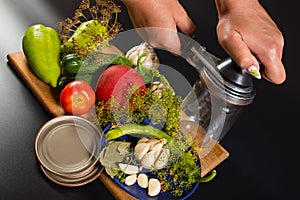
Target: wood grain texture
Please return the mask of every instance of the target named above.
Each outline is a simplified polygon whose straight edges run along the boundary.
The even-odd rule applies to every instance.
[[[47,111],[54,117],[64,115],[66,114],[60,105],[58,100],[59,94],[57,90],[52,88],[51,86],[45,83],[36,76],[30,68],[27,63],[26,57],[23,52],[18,52],[14,53],[11,53],[6,56],[11,65],[22,78],[24,82],[31,90]],[[221,145],[217,143],[209,153],[205,157],[201,159],[202,174],[200,175],[204,176],[212,170],[227,158],[230,154]],[[99,178],[107,188],[111,192],[115,199],[122,200],[136,200],[136,198],[132,196],[119,187],[106,173],[101,173]]]
[[[64,115],[65,113],[61,106],[59,104],[58,95],[58,91],[54,89],[49,85],[44,82],[36,76],[28,65],[27,62],[26,58],[23,52],[18,52],[16,53],[8,54],[7,57],[9,61],[14,68],[22,78],[26,84],[31,90],[41,103],[48,112],[53,116],[57,116]]]

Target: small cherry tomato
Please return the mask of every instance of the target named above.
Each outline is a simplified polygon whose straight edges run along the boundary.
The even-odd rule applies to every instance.
[[[67,113],[75,115],[82,115],[88,113],[92,107],[95,103],[95,93],[91,86],[86,82],[81,80],[74,80],[66,85],[60,94],[60,102],[62,107]]]

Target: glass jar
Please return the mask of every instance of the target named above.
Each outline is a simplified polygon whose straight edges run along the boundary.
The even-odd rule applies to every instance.
[[[181,109],[182,109],[182,114],[180,128],[181,132],[192,135],[197,138],[199,145],[199,151],[200,157],[204,157],[209,153],[216,143],[220,142],[236,121],[240,115],[243,108],[251,103],[254,99],[256,92],[252,81],[252,77],[240,68],[230,57],[222,60],[208,53],[205,48],[195,42],[193,44],[185,54],[186,58],[185,59],[199,71],[199,79],[196,81],[191,90],[184,99]]]

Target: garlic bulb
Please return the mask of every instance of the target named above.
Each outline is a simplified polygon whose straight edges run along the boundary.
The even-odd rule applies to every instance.
[[[163,146],[167,143],[167,139],[163,139],[149,138],[150,139],[145,138],[141,138],[138,142],[134,149],[134,154],[137,159],[141,162],[141,166],[144,168],[149,170],[154,169],[161,169],[167,165],[170,153],[169,149],[165,150],[167,149]]]
[[[135,46],[128,51],[125,56],[126,56],[127,59],[131,61],[134,66],[138,66],[139,64],[148,69],[154,68],[157,69],[159,65],[159,60],[156,54],[154,49],[146,42],[144,42],[139,45]]]
[[[162,96],[162,91],[165,90],[172,90],[174,96],[175,94],[175,92],[172,87],[167,86],[162,83],[158,81],[153,81],[155,82],[152,82],[149,88],[151,92],[157,95],[161,98]]]

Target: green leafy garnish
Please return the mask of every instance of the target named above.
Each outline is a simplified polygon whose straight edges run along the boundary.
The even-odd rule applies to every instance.
[[[169,88],[163,89],[159,91],[159,94],[154,92],[151,88],[147,88],[143,95],[134,93],[130,98],[130,103],[128,108],[123,108],[117,100],[113,98],[106,102],[100,102],[96,105],[97,123],[102,127],[106,127],[109,123],[116,124],[119,122],[126,124],[139,124],[146,120],[151,120],[151,123],[155,125],[160,124],[164,125],[164,129],[167,134],[173,137],[178,133],[180,116],[180,107],[182,100],[179,96],[174,95],[173,90]]]
[[[61,48],[62,54],[75,53],[80,56],[82,55],[86,55],[96,48],[102,51],[108,44],[110,39],[112,39],[115,35],[121,31],[121,25],[118,21],[118,15],[121,11],[119,6],[116,5],[113,1],[107,0],[96,0],[92,1],[88,0],[82,0],[79,6],[75,11],[73,18],[67,18],[63,21],[57,23],[57,28],[62,46]]]
[[[191,188],[195,182],[201,181],[201,168],[197,165],[198,159],[198,145],[197,141],[192,139],[190,136],[186,136],[179,133],[175,138],[172,143],[168,144],[168,147],[172,153],[169,159],[169,164],[164,169],[155,171],[154,173],[161,182],[163,191],[170,191],[172,195],[178,197],[183,195],[183,193]]]

